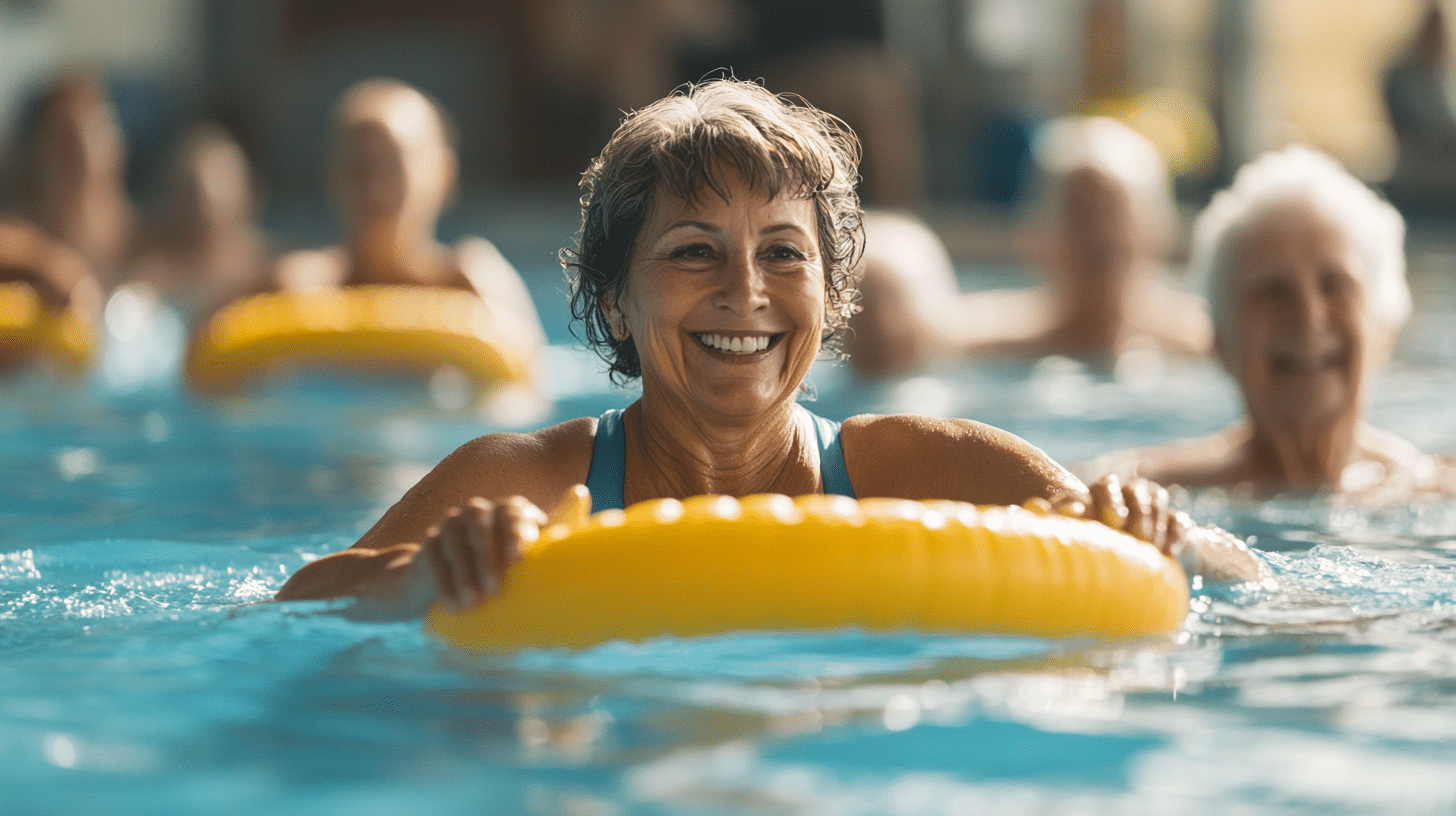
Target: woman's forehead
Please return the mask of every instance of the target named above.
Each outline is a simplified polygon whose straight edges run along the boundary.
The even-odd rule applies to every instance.
[[[703,183],[695,195],[682,197],[660,185],[649,199],[646,224],[660,229],[684,220],[711,219],[730,211],[736,206],[745,205],[761,208],[765,216],[778,220],[798,221],[808,231],[812,233],[815,220],[814,200],[810,197],[785,195],[782,191],[776,193],[760,185],[750,185],[740,177],[733,178],[716,190]]]
[[[1275,255],[1285,256],[1293,252],[1303,256],[1324,256],[1351,261],[1352,244],[1342,224],[1310,203],[1299,200],[1288,200],[1271,204],[1253,213],[1237,238],[1235,256],[1243,267],[1261,267]]]

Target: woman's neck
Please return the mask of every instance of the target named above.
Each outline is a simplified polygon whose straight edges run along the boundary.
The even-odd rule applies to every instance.
[[[381,226],[362,228],[352,236],[349,246],[351,259],[348,282],[358,284],[388,283],[395,284],[438,284],[447,282],[451,278],[448,252],[426,232],[405,228],[401,225]]]
[[[1057,342],[1066,350],[1115,353],[1135,332],[1135,325],[1141,304],[1138,302],[1144,269],[1136,269],[1123,273],[1133,280],[1117,294],[1098,292],[1065,292],[1060,294],[1055,325],[1051,331]]]
[[[1324,423],[1276,428],[1271,428],[1269,423],[1253,422],[1246,444],[1246,463],[1256,481],[1271,484],[1339,488],[1344,471],[1361,456],[1357,441],[1358,419],[1341,417]]]
[[[814,444],[804,413],[791,401],[745,423],[701,415],[702,411],[679,402],[645,396],[626,411],[627,465],[626,500],[630,503],[650,498],[719,494],[739,496],[763,493],[807,494],[819,491],[820,481]]]

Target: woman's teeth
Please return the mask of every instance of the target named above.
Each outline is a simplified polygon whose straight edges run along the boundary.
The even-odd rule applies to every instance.
[[[713,334],[702,334],[697,336],[703,345],[722,352],[749,354],[764,350],[768,347],[771,341],[771,336],[765,335],[744,337],[740,336],[731,337]]]

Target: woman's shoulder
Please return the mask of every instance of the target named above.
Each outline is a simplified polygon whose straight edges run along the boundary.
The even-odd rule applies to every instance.
[[[553,500],[573,485],[584,482],[591,462],[597,419],[593,417],[581,417],[531,432],[500,432],[483,435],[463,444],[437,466],[436,471],[441,479],[447,482],[473,486],[479,495],[523,495],[539,504]]]
[[[589,464],[598,420],[596,417],[579,417],[537,430],[525,432],[497,432],[479,436],[462,445],[452,456],[460,456],[469,459],[497,459],[504,457],[514,460],[519,464],[541,464],[584,457]]]
[[[1081,487],[1074,476],[1033,445],[1014,434],[974,420],[901,414],[897,415],[859,415],[843,422],[843,446],[851,480],[858,495],[924,499],[945,498],[984,504],[1019,504],[1035,496],[1048,497],[1065,489]]]

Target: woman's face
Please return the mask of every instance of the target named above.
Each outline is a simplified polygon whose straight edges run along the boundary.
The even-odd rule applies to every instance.
[[[622,293],[606,311],[618,336],[632,336],[641,360],[644,396],[681,401],[689,411],[707,411],[725,418],[750,419],[793,398],[819,350],[826,305],[825,281],[812,200],[780,196],[770,201],[765,192],[749,188],[731,168],[723,172],[727,201],[707,189],[696,203],[660,196],[653,205],[633,248]]]
[[[1219,339],[1225,361],[1240,381],[1248,408],[1256,421],[1277,422],[1280,427],[1326,427],[1340,419],[1358,418],[1365,369],[1376,334],[1367,311],[1358,260],[1341,230],[1307,205],[1289,202],[1266,211],[1246,232],[1233,254],[1232,301],[1238,337]]]

